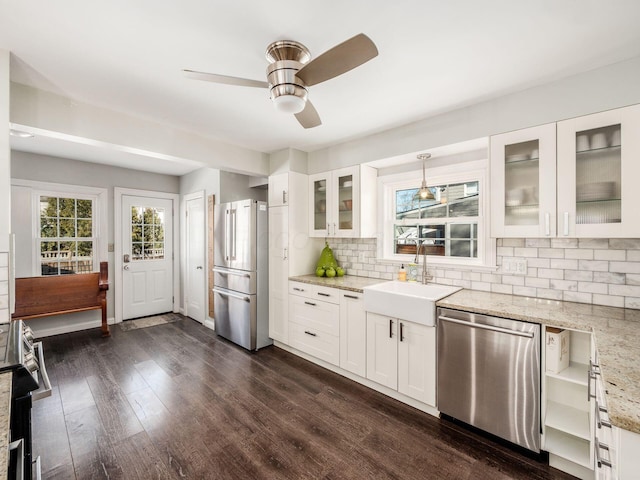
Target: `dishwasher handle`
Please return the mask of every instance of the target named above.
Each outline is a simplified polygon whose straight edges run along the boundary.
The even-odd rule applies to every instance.
[[[513,335],[529,338],[534,338],[534,333],[530,332],[522,332],[504,328],[488,325],[470,322],[449,317],[441,315],[438,318],[441,320],[464,325],[473,328],[477,328],[492,331]]]

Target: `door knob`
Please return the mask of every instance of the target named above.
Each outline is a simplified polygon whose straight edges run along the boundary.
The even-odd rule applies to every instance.
[[[124,270],[129,270],[129,265],[124,265]]]

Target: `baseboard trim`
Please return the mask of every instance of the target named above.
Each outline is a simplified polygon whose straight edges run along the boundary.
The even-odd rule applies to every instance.
[[[38,328],[34,333],[37,338],[47,337],[57,335],[101,327],[101,320],[92,320],[80,322],[48,328]],[[112,317],[107,319],[108,324],[112,325],[116,324],[115,318]]]

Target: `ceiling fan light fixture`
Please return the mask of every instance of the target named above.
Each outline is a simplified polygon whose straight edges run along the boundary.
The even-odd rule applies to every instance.
[[[281,95],[273,98],[273,102],[276,109],[280,112],[291,114],[299,113],[303,111],[306,103],[305,99],[299,97],[295,95],[289,94]]]

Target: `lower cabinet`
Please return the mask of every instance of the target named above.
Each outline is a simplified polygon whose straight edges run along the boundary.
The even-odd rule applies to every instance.
[[[349,291],[341,291],[340,300],[340,367],[350,372],[362,377],[366,377],[366,314],[364,310],[363,294]]]
[[[435,328],[372,313],[367,313],[367,349],[366,353],[367,363],[367,378],[431,406],[435,406],[436,366],[436,343]]]
[[[290,286],[289,305],[289,345],[312,356],[337,366],[340,364],[340,322],[338,296],[334,289],[324,289],[312,285],[296,284],[292,282]]]

